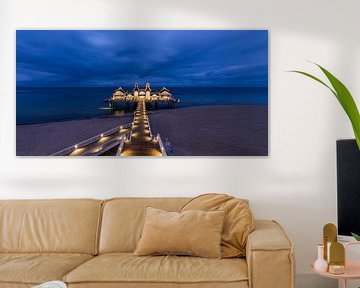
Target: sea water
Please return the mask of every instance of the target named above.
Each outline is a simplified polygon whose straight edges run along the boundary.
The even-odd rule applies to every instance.
[[[123,103],[118,105],[118,110],[108,109],[105,99],[111,97],[113,88],[109,87],[35,87],[28,88],[21,87],[17,87],[16,94],[16,120],[17,124],[24,124],[50,122],[82,119],[96,117],[102,117],[122,115],[127,112],[131,112]],[[267,105],[268,101],[268,89],[261,87],[192,87],[178,87],[170,88],[174,98],[180,99],[180,103],[175,107],[184,107],[204,105]],[[160,105],[158,109],[165,109],[167,105]]]

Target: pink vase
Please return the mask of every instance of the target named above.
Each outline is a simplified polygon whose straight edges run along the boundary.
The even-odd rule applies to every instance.
[[[327,272],[328,266],[327,260],[326,262],[324,259],[324,245],[320,244],[319,246],[318,244],[318,258],[315,262],[314,265],[314,269],[320,272]]]

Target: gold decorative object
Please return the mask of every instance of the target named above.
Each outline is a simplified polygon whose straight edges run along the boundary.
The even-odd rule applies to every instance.
[[[328,244],[329,242],[331,246],[331,243],[337,242],[337,226],[331,223],[327,223],[323,228],[323,235],[324,253],[324,258],[329,264],[328,253]]]
[[[329,273],[332,274],[336,275],[340,275],[345,273],[345,266],[343,265],[338,265],[333,264],[329,265]]]
[[[336,274],[341,274],[345,273],[345,250],[344,246],[341,243],[335,242],[331,244],[330,249],[330,258],[329,269],[329,273]]]
[[[341,243],[335,242],[331,244],[330,251],[330,264],[343,265],[345,264],[345,251],[344,247]]]

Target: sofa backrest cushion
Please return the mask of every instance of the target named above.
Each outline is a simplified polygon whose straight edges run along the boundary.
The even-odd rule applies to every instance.
[[[134,251],[141,236],[144,222],[145,210],[148,206],[169,211],[179,211],[184,204],[188,202],[191,198],[118,198],[105,201],[103,209],[102,223],[100,232],[99,253],[115,253],[119,252],[130,253]]]
[[[102,201],[89,199],[65,199],[63,200],[0,200],[0,252],[24,252],[28,253],[49,252],[73,253],[96,254],[97,250],[98,234],[101,212]]]
[[[225,194],[203,194],[189,201],[181,210],[182,211],[194,210],[217,211],[221,210],[226,212],[226,213],[222,235],[221,244],[223,253],[222,258],[242,257],[246,257],[246,244],[248,235],[254,230],[254,218],[250,208],[248,200],[241,200]]]

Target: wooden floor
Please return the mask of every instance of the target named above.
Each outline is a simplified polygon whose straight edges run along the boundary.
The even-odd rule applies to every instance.
[[[158,141],[151,138],[150,125],[147,114],[146,109],[146,105],[144,101],[140,101],[142,102],[138,102],[137,107],[134,118],[133,123],[131,134],[131,139],[125,142],[120,156],[161,156],[162,154],[160,150]]]

